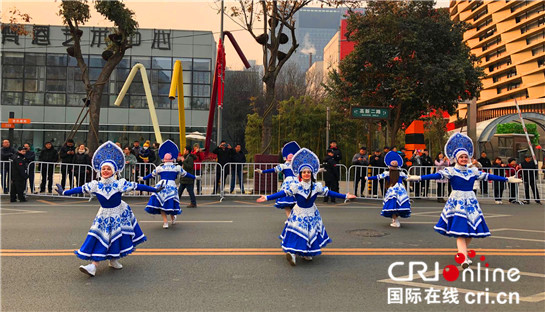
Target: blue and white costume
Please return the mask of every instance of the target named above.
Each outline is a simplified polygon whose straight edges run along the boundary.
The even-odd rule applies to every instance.
[[[475,180],[484,181],[490,180],[495,181],[507,181],[507,178],[486,173],[480,171],[476,168],[470,168],[457,164],[453,167],[447,167],[437,173],[422,176],[420,180],[444,179],[448,179],[452,186],[452,191],[441,214],[439,221],[434,227],[437,232],[443,235],[455,237],[483,237],[490,236],[490,232],[485,222],[483,214],[473,190]],[[460,133],[457,133],[450,138],[445,146],[445,155],[451,159],[455,160],[461,154],[467,154],[471,160],[473,153],[473,145],[470,138]]]
[[[146,180],[159,175],[160,180],[156,185],[156,187],[163,186],[165,187],[159,192],[152,194],[145,209],[149,214],[160,214],[162,210],[168,215],[177,215],[182,213],[179,203],[178,190],[175,181],[178,175],[195,179],[195,176],[187,172],[179,165],[170,162],[159,165],[152,173],[142,178]],[[179,152],[177,145],[169,139],[161,144],[158,151],[159,157],[164,158],[165,154],[170,153],[173,159],[176,159]]]
[[[385,217],[391,218],[394,214],[404,218],[410,217],[411,211],[410,200],[406,190],[403,184],[403,180],[407,178],[407,176],[403,171],[399,171],[399,175],[398,180],[394,182],[390,181],[390,186],[387,190],[383,200],[383,206],[381,215]],[[403,160],[397,152],[391,151],[386,154],[385,161],[386,165],[391,168],[392,166],[391,162],[395,160],[398,164],[392,167],[402,167],[403,165]],[[390,169],[376,176],[367,177],[368,180],[374,180],[385,179],[390,180]]]
[[[115,173],[107,179],[94,180],[79,187],[64,191],[62,195],[69,195],[86,193],[95,195],[101,206],[88,233],[87,237],[80,249],[74,252],[78,257],[84,260],[102,261],[108,259],[116,259],[126,256],[134,251],[137,245],[147,240],[141,229],[131,209],[121,198],[123,192],[137,190],[153,192],[158,191],[155,188],[122,179],[116,180],[115,174],[123,169],[124,163],[123,151],[112,142],[108,141],[99,147],[95,153],[92,162],[95,170],[100,171],[102,167],[106,165],[111,167]]]
[[[280,164],[273,168],[261,171],[264,173],[277,173],[281,172],[284,176],[284,180],[281,186],[281,190],[288,190],[293,183],[298,183],[298,179],[293,172],[291,166],[291,162],[285,162],[284,164]],[[292,196],[285,196],[287,197],[278,198],[275,203],[275,207],[280,209],[289,208],[293,208],[296,202],[295,198]],[[293,154],[297,153],[300,149],[299,145],[294,141],[292,141],[284,145],[282,149],[282,154],[285,161],[287,159],[289,154]]]
[[[284,252],[307,257],[321,254],[321,249],[331,242],[323,224],[321,216],[315,204],[315,201],[318,195],[331,196],[345,199],[346,195],[331,191],[320,183],[302,181],[290,184],[289,189],[284,189],[277,193],[267,196],[267,200],[271,200],[288,196],[294,196],[296,203],[292,210],[290,215],[286,221],[282,233],[279,237],[282,241],[282,247]],[[304,147],[294,155],[292,162],[292,167],[298,175],[305,168],[310,168],[315,176],[319,169],[319,159],[314,153]]]

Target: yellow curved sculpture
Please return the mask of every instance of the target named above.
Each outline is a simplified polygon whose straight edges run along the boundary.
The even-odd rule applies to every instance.
[[[184,100],[183,77],[183,67],[181,61],[177,60],[174,65],[173,71],[173,75],[169,94],[169,98],[173,101],[176,97],[176,90],[178,90],[178,105],[179,125],[180,147],[181,151],[186,145],[185,120],[185,105]]]
[[[145,92],[151,119],[154,130],[156,141],[160,144],[163,142],[154,105],[150,86],[146,70],[143,64],[137,63],[131,70],[119,94],[114,103],[115,106],[120,106],[122,101],[132,82],[138,70],[140,71]]]

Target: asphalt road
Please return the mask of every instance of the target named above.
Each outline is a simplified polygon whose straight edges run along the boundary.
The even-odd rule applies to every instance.
[[[498,311],[545,311],[545,205],[494,205],[489,202],[481,204],[493,237],[474,240],[471,246],[478,252],[473,264],[481,263],[481,281],[446,281],[441,274],[445,266],[454,264],[455,240],[438,234],[433,229],[442,208],[442,204],[425,200],[415,200],[411,218],[403,220],[401,229],[389,228],[389,220],[380,216],[380,202],[368,200],[326,206],[318,202],[327,232],[333,241],[312,263],[299,260],[296,267],[290,266],[280,248],[279,236],[285,220],[284,212],[273,207],[273,201],[263,205],[251,199],[229,199],[220,203],[212,199],[200,199],[196,209],[184,209],[179,223],[165,231],[159,217],[147,214],[144,210],[146,201],[142,199],[127,199],[148,239],[134,254],[122,259],[123,270],[115,271],[102,264],[94,278],[89,277],[78,270],[78,266],[85,263],[72,254],[81,245],[98,208],[98,202],[78,199],[31,198],[28,203],[9,203],[4,196],[1,203],[1,307],[3,311],[300,311]],[[411,281],[397,282],[389,278],[388,270],[391,264],[402,260],[405,264],[392,270],[394,277],[408,275],[408,261],[420,261],[427,264],[428,277],[433,277],[434,264],[438,263],[439,281],[424,281],[416,275]],[[489,264],[489,278],[496,267],[506,271],[514,267],[521,272],[519,281],[485,282],[485,263]],[[498,304],[496,295],[501,292],[519,294],[519,303]],[[459,303],[447,303],[443,287],[456,287]],[[486,291],[480,303],[468,304],[466,295]],[[403,304],[387,304],[389,300],[398,289],[403,292]],[[406,298],[415,299],[418,303],[406,302]],[[411,296],[406,296],[409,291],[421,295]]]

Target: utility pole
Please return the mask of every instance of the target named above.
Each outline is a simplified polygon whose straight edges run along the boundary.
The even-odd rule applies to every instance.
[[[327,107],[326,112],[326,145],[326,149],[329,148],[329,136],[330,124],[329,119],[330,113],[330,109],[331,108]]]
[[[217,140],[216,145],[218,145],[218,147],[222,139],[222,115],[223,103],[218,103],[217,122]],[[222,43],[223,45],[224,43],[224,32],[223,28],[224,20],[224,0],[222,0],[221,3],[221,10],[220,31],[220,39]]]

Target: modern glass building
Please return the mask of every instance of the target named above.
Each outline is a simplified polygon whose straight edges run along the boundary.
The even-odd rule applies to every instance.
[[[109,140],[118,141],[124,145],[135,140],[155,140],[141,76],[137,74],[120,107],[113,105],[133,65],[140,63],[144,65],[149,79],[163,139],[172,138],[178,140],[178,123],[177,102],[168,99],[173,65],[176,60],[182,60],[183,67],[186,125],[186,132],[198,131],[204,132],[206,127],[216,48],[212,33],[208,31],[140,29],[133,38],[133,47],[126,51],[126,55],[111,75],[102,97],[100,136],[102,141]],[[81,79],[81,72],[74,58],[68,56],[66,50],[71,44],[71,38],[66,28],[61,26],[28,25],[32,30],[32,36],[18,36],[10,32],[9,27],[5,27],[2,34],[1,63],[1,121],[6,124],[11,112],[15,118],[32,119],[30,124],[16,125],[12,134],[16,146],[28,141],[36,147],[41,147],[45,141],[53,141],[55,146],[61,145],[67,137],[82,110],[83,100],[86,96],[84,84]],[[106,45],[105,41],[109,33],[107,28],[83,27],[82,48],[89,70],[90,80],[96,81],[105,63],[101,55]],[[85,143],[88,129],[86,119],[75,137],[76,143]],[[2,138],[8,137],[8,129],[2,129]]]

